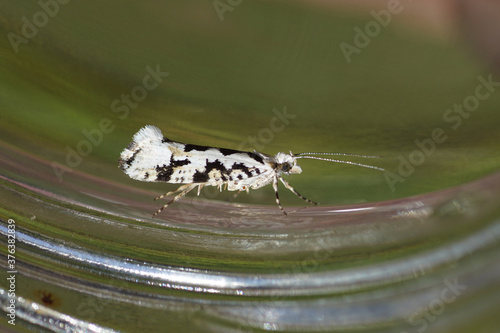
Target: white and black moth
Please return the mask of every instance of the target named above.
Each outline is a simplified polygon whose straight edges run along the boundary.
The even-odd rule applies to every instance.
[[[317,204],[298,193],[281,175],[299,174],[303,171],[297,164],[297,158],[307,158],[355,165],[380,170],[384,169],[373,166],[352,162],[318,157],[312,155],[339,155],[369,158],[380,157],[341,153],[309,153],[289,154],[280,152],[273,156],[255,151],[251,152],[181,143],[173,141],[163,136],[161,130],[154,126],[148,125],[139,130],[134,136],[132,143],[120,154],[119,167],[133,179],[150,182],[160,182],[184,184],[174,191],[158,196],[155,200],[177,193],[175,197],[155,212],[153,216],[158,214],[172,203],[180,199],[193,189],[198,187],[198,196],[203,186],[218,186],[221,191],[224,185],[230,191],[240,191],[260,188],[271,183],[275,192],[276,202],[283,214],[287,215],[280,202],[278,194],[278,181],[300,198],[311,204]]]

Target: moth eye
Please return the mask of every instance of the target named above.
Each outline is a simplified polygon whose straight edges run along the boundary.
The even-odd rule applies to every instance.
[[[291,165],[287,163],[285,163],[281,165],[281,168],[283,172],[287,172],[291,169]]]

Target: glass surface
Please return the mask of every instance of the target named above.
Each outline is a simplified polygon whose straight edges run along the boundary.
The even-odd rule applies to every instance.
[[[12,332],[73,330],[135,332],[256,332],[269,330],[291,332],[494,332],[499,323],[500,283],[499,247],[500,143],[500,79],[498,75],[498,4],[493,1],[423,1],[394,7],[394,2],[253,1],[83,2],[0,2],[0,161],[0,303],[5,313],[0,329]],[[164,202],[152,199],[179,186],[174,184],[145,183],[130,179],[118,167],[118,157],[138,129],[147,124],[157,125],[170,140],[196,144],[264,152],[338,152],[384,156],[380,159],[344,158],[385,168],[385,172],[349,165],[301,159],[302,174],[285,177],[298,192],[321,204],[312,208],[282,186],[279,193],[288,217],[279,212],[271,186],[238,195],[206,186],[198,197],[193,192],[154,218],[150,217]],[[9,324],[10,301],[16,299],[15,326]],[[15,297],[8,294],[14,280]]]

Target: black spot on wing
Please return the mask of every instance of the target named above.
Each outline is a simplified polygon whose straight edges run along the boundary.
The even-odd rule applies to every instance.
[[[215,161],[211,162],[206,161],[206,171],[209,172],[214,169],[219,171],[222,173],[226,173],[227,175],[227,170],[223,164],[217,159]]]
[[[174,160],[172,155],[171,157],[170,162],[170,164],[156,167],[157,175],[157,181],[165,182],[169,182],[174,171],[177,168],[191,163],[188,159],[182,160]]]
[[[173,159],[171,156],[170,165],[175,168],[176,167],[177,167],[189,164],[191,163],[190,161],[186,159],[184,160],[173,160]]]
[[[209,177],[207,173],[206,172],[202,172],[196,171],[193,176],[193,182],[196,183],[205,183],[208,181]]]
[[[211,148],[211,147],[206,146],[202,146],[191,144],[186,144],[184,148],[184,151],[187,152],[195,150],[198,151],[205,151]]]
[[[228,178],[230,172],[226,168],[220,161],[216,159],[216,160],[212,162],[208,162],[208,160],[207,159],[206,166],[206,172],[209,173],[213,170],[217,170],[220,171],[221,177],[222,180],[226,181]]]
[[[249,178],[253,176],[254,175],[250,172],[249,168],[242,163],[234,163],[231,168],[233,170],[240,170],[244,172]],[[240,179],[239,176],[238,178]]]
[[[247,153],[249,157],[262,164],[264,164],[263,158],[259,155],[255,153],[247,152],[249,153]]]
[[[219,151],[225,156],[231,155],[234,154],[245,154],[252,159],[256,161],[261,164],[264,164],[263,158],[259,155],[255,153],[251,152],[247,152],[230,149],[223,148],[219,148]]]
[[[119,162],[119,167],[123,170],[125,170],[129,168],[135,159],[137,154],[142,150],[140,148],[136,150],[131,157],[125,160],[120,159]]]
[[[163,143],[173,142],[171,140],[165,137],[163,137],[162,142]]]
[[[169,182],[173,173],[174,169],[169,165],[165,165],[161,166],[157,166],[156,168],[157,174],[157,178],[156,176],[157,181],[165,182]]]
[[[209,181],[209,174],[214,170],[215,170],[219,171],[221,175],[221,179],[226,182],[229,178],[230,170],[227,169],[220,161],[216,159],[215,161],[211,162],[209,162],[207,158],[205,166],[205,171],[201,172],[197,170],[193,176],[193,182],[198,183],[203,183]]]
[[[221,155],[227,156],[233,154],[244,153],[244,152],[236,150],[224,148],[219,148],[219,151],[223,154]]]

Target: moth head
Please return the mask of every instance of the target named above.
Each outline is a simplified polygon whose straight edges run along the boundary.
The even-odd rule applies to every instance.
[[[275,156],[276,164],[276,168],[279,173],[290,174],[300,174],[303,170],[299,167],[301,166],[296,165],[296,160],[293,155],[292,153],[288,154],[283,153],[279,153]]]

